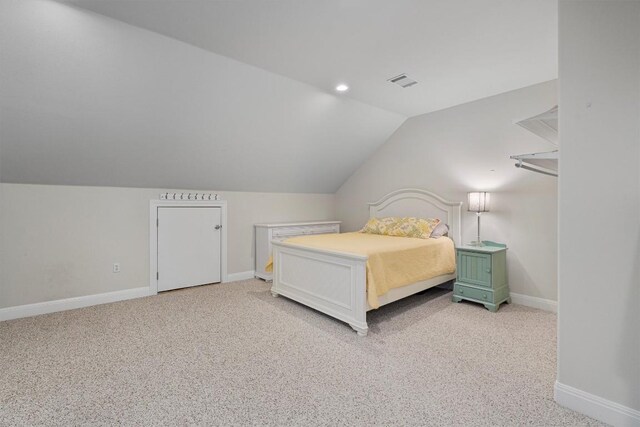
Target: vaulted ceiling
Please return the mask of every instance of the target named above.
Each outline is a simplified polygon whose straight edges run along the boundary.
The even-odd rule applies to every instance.
[[[0,2],[0,176],[1,182],[247,191],[332,193],[406,120],[404,116],[326,92],[305,84],[91,12],[46,0],[13,0]]]
[[[331,91],[341,81],[351,87],[346,96],[406,116],[413,116],[464,103],[557,78],[557,0],[372,0],[161,0],[147,1],[115,0],[69,0],[79,6],[169,36],[222,55]],[[386,81],[404,72],[420,83],[405,90]]]
[[[406,117],[556,78],[556,2],[542,0],[430,1],[329,0],[129,1],[97,1],[7,0],[0,2],[0,178],[1,182],[291,192],[334,192],[403,123]],[[404,71],[420,83],[405,90],[385,80]],[[337,82],[347,82],[352,88],[343,95],[332,91]]]

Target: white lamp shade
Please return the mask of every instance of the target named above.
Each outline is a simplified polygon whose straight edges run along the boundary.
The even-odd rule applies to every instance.
[[[490,204],[490,193],[486,192],[468,192],[468,211],[475,212],[489,212]]]

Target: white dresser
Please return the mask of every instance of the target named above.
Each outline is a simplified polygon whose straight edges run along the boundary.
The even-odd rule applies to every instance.
[[[256,252],[255,277],[267,280],[272,280],[272,273],[265,271],[265,266],[272,252],[271,240],[282,241],[292,237],[304,235],[321,234],[339,233],[341,221],[311,221],[307,222],[285,223],[275,223],[255,224],[255,248]]]

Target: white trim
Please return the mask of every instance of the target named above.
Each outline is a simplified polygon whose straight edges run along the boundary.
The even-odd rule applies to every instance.
[[[254,269],[249,271],[240,272],[236,273],[232,273],[228,274],[227,278],[227,282],[233,282],[251,279],[255,277],[255,273]]]
[[[149,267],[149,295],[155,295],[158,293],[157,289],[158,285],[157,280],[157,274],[158,270],[157,261],[157,254],[158,238],[156,225],[158,218],[158,207],[217,207],[221,208],[221,270],[221,282],[224,283],[228,281],[227,272],[227,202],[221,200],[213,201],[182,201],[160,200],[150,200],[150,210],[149,233],[150,242],[149,249],[150,258]]]
[[[514,293],[510,293],[511,298],[513,303],[522,305],[550,312],[557,313],[557,301],[530,296],[522,294]]]
[[[614,426],[633,427],[640,427],[640,411],[625,406],[561,383],[556,381],[554,388],[554,398],[557,403],[563,406],[599,420]]]
[[[10,320],[27,317],[80,308],[149,296],[149,287],[135,288],[98,294],[75,297],[37,303],[4,308],[0,309],[0,321]]]

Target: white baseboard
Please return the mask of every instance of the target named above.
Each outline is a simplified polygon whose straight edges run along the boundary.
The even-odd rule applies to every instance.
[[[551,312],[557,313],[557,301],[550,300],[537,297],[528,296],[528,295],[514,293],[510,293],[511,298],[513,303],[518,304]]]
[[[251,270],[252,271],[247,271],[236,273],[232,273],[228,274],[227,278],[227,282],[232,282],[244,280],[251,279],[255,277],[255,271]]]
[[[4,308],[0,308],[0,321],[15,319],[56,312],[86,307],[101,304],[114,302],[149,296],[150,292],[149,287],[141,287],[131,289],[91,295],[70,298]]]
[[[101,304],[114,302],[137,298],[152,295],[149,287],[136,288],[99,294],[76,297],[24,305],[5,308],[0,308],[0,321],[9,320],[62,311],[86,307]],[[254,271],[246,271],[227,275],[227,282],[239,281],[254,278]]]
[[[558,404],[609,424],[618,427],[640,427],[640,411],[630,408],[564,384],[560,383],[556,381],[554,388],[554,396],[555,400]]]

